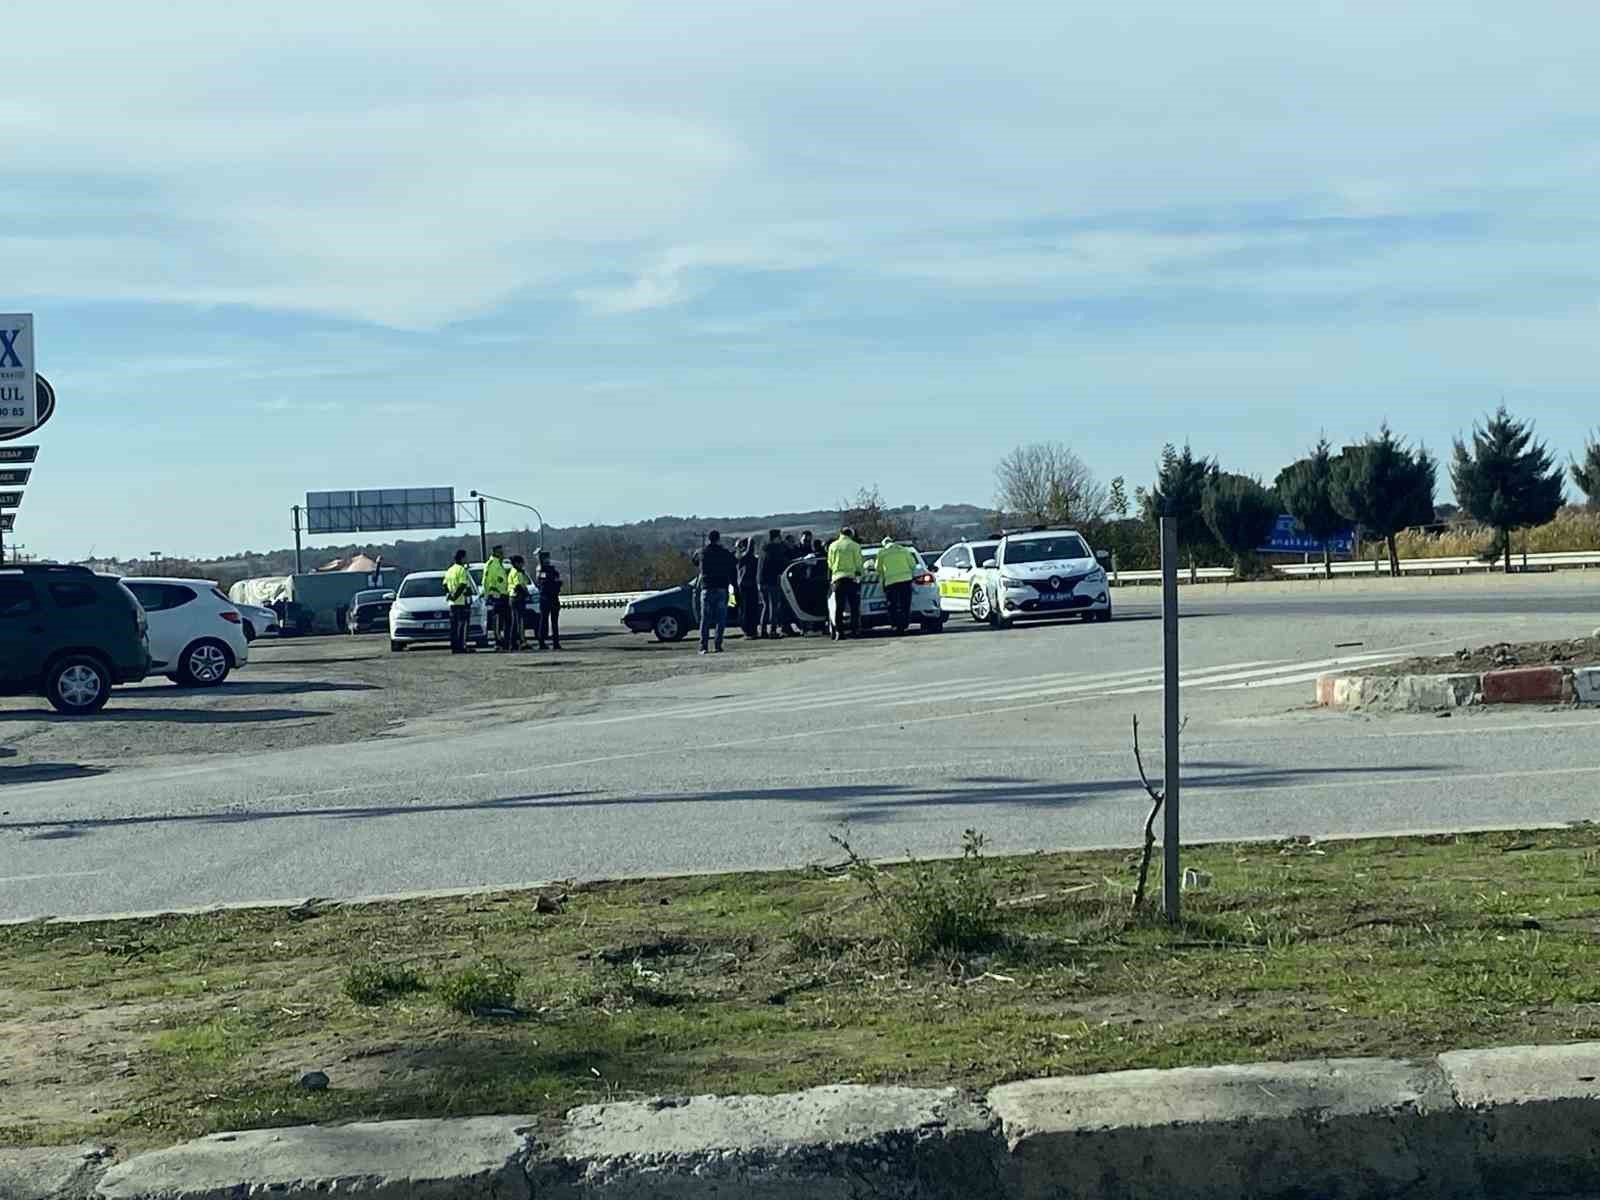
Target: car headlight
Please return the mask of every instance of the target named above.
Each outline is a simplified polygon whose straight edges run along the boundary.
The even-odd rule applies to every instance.
[[[1012,587],[1019,587],[1024,585],[1025,580],[1019,578],[1001,574],[1000,579],[1001,586]]]
[[[1103,568],[1097,567],[1087,575],[1087,582],[1091,584],[1097,584],[1104,583],[1106,579],[1106,573]]]

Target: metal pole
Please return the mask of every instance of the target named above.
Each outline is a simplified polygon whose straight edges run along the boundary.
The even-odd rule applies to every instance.
[[[303,574],[301,534],[302,530],[300,521],[301,507],[297,504],[292,506],[293,520],[293,527],[295,538],[295,574]]]
[[[1177,923],[1180,915],[1181,868],[1179,860],[1180,838],[1180,711],[1179,688],[1178,559],[1177,523],[1174,517],[1162,517],[1160,523],[1162,559],[1164,706],[1165,781],[1164,785],[1163,872],[1164,911],[1168,923]]]
[[[486,529],[486,501],[481,495],[478,499],[478,519],[480,527],[480,557],[481,561],[487,562],[488,556]]]

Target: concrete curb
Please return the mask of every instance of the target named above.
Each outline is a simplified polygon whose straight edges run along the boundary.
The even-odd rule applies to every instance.
[[[842,1086],[776,1096],[681,1098],[580,1107],[561,1121],[503,1118],[375,1123],[220,1134],[109,1166],[100,1147],[0,1151],[0,1200],[301,1200],[339,1196],[354,1200],[685,1200],[744,1197],[762,1200],[958,1200],[1169,1197],[1180,1200],[1322,1196],[1339,1200],[1482,1198],[1511,1194],[1569,1194],[1600,1189],[1600,1042],[1454,1052],[1419,1061],[1352,1059],[1105,1074],[1005,1084],[981,1099],[952,1089]]]
[[[1317,680],[1315,696],[1317,706],[1344,709],[1373,709],[1389,711],[1442,711],[1488,704],[1600,704],[1600,666],[1577,667],[1536,666],[1473,673],[1391,676],[1349,673],[1323,675]]]

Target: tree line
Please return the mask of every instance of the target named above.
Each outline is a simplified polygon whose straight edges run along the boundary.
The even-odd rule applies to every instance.
[[[1308,537],[1322,544],[1325,571],[1331,576],[1330,542],[1351,530],[1385,545],[1391,575],[1399,575],[1398,534],[1410,528],[1435,524],[1439,463],[1425,447],[1412,447],[1385,423],[1375,434],[1337,451],[1324,436],[1306,455],[1283,468],[1270,485],[1251,475],[1224,471],[1216,459],[1197,455],[1189,444],[1164,446],[1151,485],[1136,488],[1131,503],[1122,476],[1102,485],[1081,457],[1060,442],[1031,443],[1012,450],[996,468],[996,502],[1003,519],[1077,526],[1129,568],[1153,565],[1159,560],[1159,519],[1175,519],[1178,543],[1190,565],[1229,556],[1241,577],[1265,571],[1258,548],[1266,544],[1281,513],[1291,515]],[[1550,522],[1564,505],[1566,478],[1584,494],[1591,509],[1600,509],[1600,441],[1589,439],[1580,458],[1563,467],[1535,437],[1531,423],[1517,420],[1502,406],[1454,443],[1447,473],[1461,512],[1494,533],[1488,550],[1510,570],[1513,533]]]

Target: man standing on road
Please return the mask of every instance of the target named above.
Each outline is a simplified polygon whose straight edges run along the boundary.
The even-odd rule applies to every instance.
[[[495,545],[483,569],[483,587],[488,609],[488,622],[498,650],[510,650],[510,613],[508,581],[503,546]]]
[[[538,566],[534,579],[535,587],[539,594],[540,606],[538,625],[538,643],[541,650],[547,649],[547,642],[556,652],[561,649],[559,624],[560,596],[562,578],[559,571],[550,560],[550,553],[541,549],[538,553]]]
[[[780,636],[780,627],[784,622],[785,606],[781,588],[782,573],[789,560],[780,529],[769,530],[768,542],[761,548],[759,574],[762,602],[761,637],[772,639]]]
[[[507,582],[510,595],[510,644],[512,649],[519,651],[527,649],[525,624],[532,580],[525,570],[525,559],[520,554],[511,558],[511,567],[508,573]]]
[[[737,566],[733,554],[721,545],[720,530],[711,530],[707,536],[707,543],[695,557],[700,569],[700,597],[701,609],[699,654],[704,655],[710,650],[712,629],[715,629],[715,652],[722,653],[727,619],[729,589],[737,579]]]
[[[845,636],[857,636],[860,630],[861,581],[864,571],[863,555],[852,528],[846,526],[828,548],[828,563],[834,599],[833,640],[839,640]],[[846,610],[850,613],[846,624]]]
[[[762,607],[760,577],[760,558],[752,537],[744,537],[736,543],[735,552],[738,604],[740,623],[746,638],[755,639],[759,634]]]
[[[450,614],[450,641],[452,654],[471,652],[467,644],[467,640],[472,600],[476,589],[471,574],[467,567],[467,551],[457,550],[452,566],[446,570],[443,581]]]
[[[876,572],[884,589],[891,624],[897,634],[904,634],[910,626],[913,582],[914,577],[921,563],[911,549],[898,544],[893,537],[885,536],[876,559]]]

